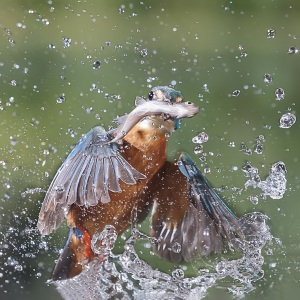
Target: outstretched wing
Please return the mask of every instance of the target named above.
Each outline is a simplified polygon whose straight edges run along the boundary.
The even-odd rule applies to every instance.
[[[243,240],[245,234],[250,234],[253,232],[245,227],[210,186],[193,161],[187,154],[182,154],[176,164],[167,162],[151,182],[148,197],[154,202],[151,219],[151,230],[150,235],[159,239],[155,249],[160,256],[172,262],[190,261],[198,256],[207,255],[213,252],[219,253],[222,249],[223,243],[223,238],[225,238],[235,247],[239,247],[239,238]]]
[[[96,205],[99,201],[106,203],[110,201],[109,191],[114,192],[121,192],[119,181],[120,178],[125,184],[136,184],[136,180],[145,179],[145,176],[139,172],[134,168],[118,153],[116,145],[108,143],[109,139],[107,132],[101,127],[96,127],[91,130],[82,138],[69,155],[56,174],[47,192],[40,212],[37,226],[42,234],[46,235],[55,229],[59,227],[64,218],[67,214],[70,206],[74,203],[78,205],[87,207]]]

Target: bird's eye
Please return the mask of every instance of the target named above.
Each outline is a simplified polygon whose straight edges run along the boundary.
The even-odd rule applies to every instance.
[[[148,99],[151,100],[152,100],[154,96],[154,92],[152,91],[151,90],[148,94]]]

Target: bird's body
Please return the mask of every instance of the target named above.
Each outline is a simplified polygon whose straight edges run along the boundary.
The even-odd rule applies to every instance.
[[[158,128],[159,125],[161,117],[156,117],[147,119],[135,125],[128,135],[124,139],[123,143],[119,151],[123,158],[131,164],[131,166],[143,174],[147,178],[139,180],[135,185],[129,185],[120,181],[121,192],[117,193],[109,192],[110,198],[110,202],[106,203],[98,202],[98,204],[92,207],[78,206],[74,204],[68,215],[68,226],[73,227],[79,225],[88,230],[91,236],[95,233],[95,229],[100,230],[107,224],[113,225],[119,234],[127,228],[131,221],[131,213],[134,206],[139,208],[142,211],[145,205],[141,200],[144,189],[147,184],[163,165],[166,160],[166,135],[167,131],[166,127],[161,129],[157,128],[149,130],[149,124],[156,122]],[[174,123],[170,119],[167,123]],[[171,130],[172,125],[168,126]]]
[[[94,252],[91,246],[91,241],[95,235],[101,233],[107,225],[113,225],[118,235],[131,225],[133,208],[137,213],[137,217],[142,218],[152,205],[150,235],[161,241],[154,248],[159,255],[173,262],[190,261],[196,257],[214,252],[220,252],[222,248],[222,237],[227,239],[234,245],[237,237],[245,239],[243,225],[212,189],[194,163],[187,154],[183,154],[175,164],[167,161],[166,156],[167,137],[178,127],[178,119],[195,115],[199,109],[189,101],[187,111],[180,93],[167,87],[154,88],[149,94],[148,100],[126,117],[121,119],[119,126],[111,136],[100,127],[96,127],[84,136],[67,158],[55,176],[46,195],[39,217],[38,227],[42,234],[48,234],[59,226],[65,217],[71,229],[67,243],[53,271],[52,278],[56,280],[71,278],[80,273],[87,263],[97,256],[100,260],[104,258]],[[150,113],[146,108],[151,106]],[[115,144],[118,139],[121,143]],[[173,245],[177,250],[173,251]]]

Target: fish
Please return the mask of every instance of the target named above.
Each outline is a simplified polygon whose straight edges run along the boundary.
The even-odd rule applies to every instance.
[[[188,101],[178,103],[174,102],[174,103],[158,100],[154,100],[148,101],[140,97],[136,97],[135,103],[136,107],[132,112],[127,115],[122,116],[116,119],[116,122],[120,125],[115,129],[114,133],[115,137],[107,143],[114,143],[121,139],[125,137],[130,130],[141,120],[147,116],[164,114],[167,119],[171,119],[176,120],[189,117],[193,117],[195,115],[199,112],[199,107],[192,102]]]

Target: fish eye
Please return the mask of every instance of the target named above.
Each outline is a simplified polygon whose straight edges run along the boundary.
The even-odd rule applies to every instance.
[[[189,105],[193,105],[193,102],[189,101],[187,101],[186,104]]]
[[[151,90],[148,94],[148,99],[151,100],[152,100],[154,96],[154,92],[152,91]]]

